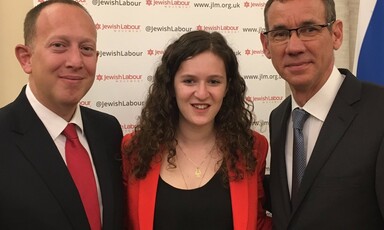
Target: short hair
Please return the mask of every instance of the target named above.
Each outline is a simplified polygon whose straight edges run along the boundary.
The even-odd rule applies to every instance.
[[[32,44],[36,34],[36,23],[39,16],[42,10],[48,6],[53,4],[60,3],[70,5],[77,7],[78,7],[83,10],[92,18],[91,16],[85,7],[79,3],[73,0],[49,0],[39,4],[30,10],[27,14],[24,21],[24,44],[26,45],[30,45]]]
[[[335,5],[334,0],[321,0],[323,3],[325,7],[326,18],[325,18],[327,23],[336,20],[336,16]],[[269,10],[273,2],[277,1],[280,2],[286,2],[291,0],[268,0],[266,3],[264,10],[264,15],[265,29],[268,30],[269,30],[269,26],[267,16]]]

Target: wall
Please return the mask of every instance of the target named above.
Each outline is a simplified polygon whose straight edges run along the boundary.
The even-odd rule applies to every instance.
[[[22,25],[26,13],[33,5],[32,0],[1,0],[0,3],[0,93],[0,107],[14,100],[14,99],[19,93],[20,89],[27,81],[27,75],[22,71],[14,54],[15,45],[19,43],[23,43],[23,38]]]
[[[14,48],[16,44],[23,43],[22,26],[26,12],[33,6],[33,0],[19,0],[15,1],[11,0],[1,0],[0,3],[0,82],[0,107],[5,105],[14,100],[21,88],[27,81],[27,75],[23,72],[18,63],[14,54]],[[335,0],[336,4],[338,18],[341,18],[344,22],[344,43],[341,49],[336,54],[336,65],[342,67],[352,69],[356,31],[359,0]]]

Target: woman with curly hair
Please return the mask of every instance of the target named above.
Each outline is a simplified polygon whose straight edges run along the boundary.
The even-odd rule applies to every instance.
[[[268,147],[267,138],[250,129],[253,119],[252,104],[245,101],[246,85],[239,73],[237,58],[223,36],[216,32],[194,31],[185,34],[166,48],[160,64],[157,69],[143,109],[134,132],[125,136],[122,143],[125,187],[126,185],[128,213],[127,229],[165,229],[169,230],[176,229],[270,229],[271,225],[262,206],[264,199],[264,190],[262,185],[265,169],[265,161]]]

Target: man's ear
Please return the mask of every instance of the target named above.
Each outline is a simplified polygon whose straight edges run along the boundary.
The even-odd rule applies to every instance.
[[[260,33],[260,39],[263,47],[263,51],[266,57],[269,59],[271,58],[269,47],[268,48],[269,42],[267,38],[264,34]]]
[[[15,53],[16,57],[25,73],[29,74],[32,72],[31,59],[32,54],[30,53],[32,52],[30,47],[23,45],[20,44],[15,47]]]
[[[340,47],[342,43],[343,39],[343,25],[342,21],[338,20],[337,20],[333,23],[332,28],[333,42],[333,46],[334,50],[338,50]]]

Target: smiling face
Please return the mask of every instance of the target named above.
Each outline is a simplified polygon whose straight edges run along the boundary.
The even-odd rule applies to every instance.
[[[215,117],[220,110],[227,87],[227,79],[226,72],[223,60],[208,50],[182,62],[175,76],[174,83],[176,101],[180,112],[180,125],[200,126],[209,126],[213,127]]]
[[[20,45],[16,47],[16,54],[25,72],[29,74],[29,82],[31,90],[39,102],[66,120],[70,119],[78,103],[81,99],[88,91],[93,84],[96,68],[97,59],[96,42],[96,31],[95,26],[91,18],[85,11],[78,7],[66,4],[56,3],[48,6],[42,10],[36,21],[36,33],[30,47]]]
[[[260,35],[265,55],[272,60],[273,65],[278,72],[290,85],[293,95],[298,94],[305,94],[306,100],[312,97],[325,83],[331,74],[334,64],[334,51],[340,47],[342,42],[342,22],[337,20],[329,27],[326,27],[321,30],[320,34],[310,41],[301,41],[296,32],[292,31],[291,36],[287,42],[279,43],[270,42],[266,36]],[[267,14],[267,21],[269,30],[278,29],[287,29],[296,28],[304,25],[327,24],[326,17],[325,6],[321,0],[289,0],[284,2],[276,1],[273,2]]]

